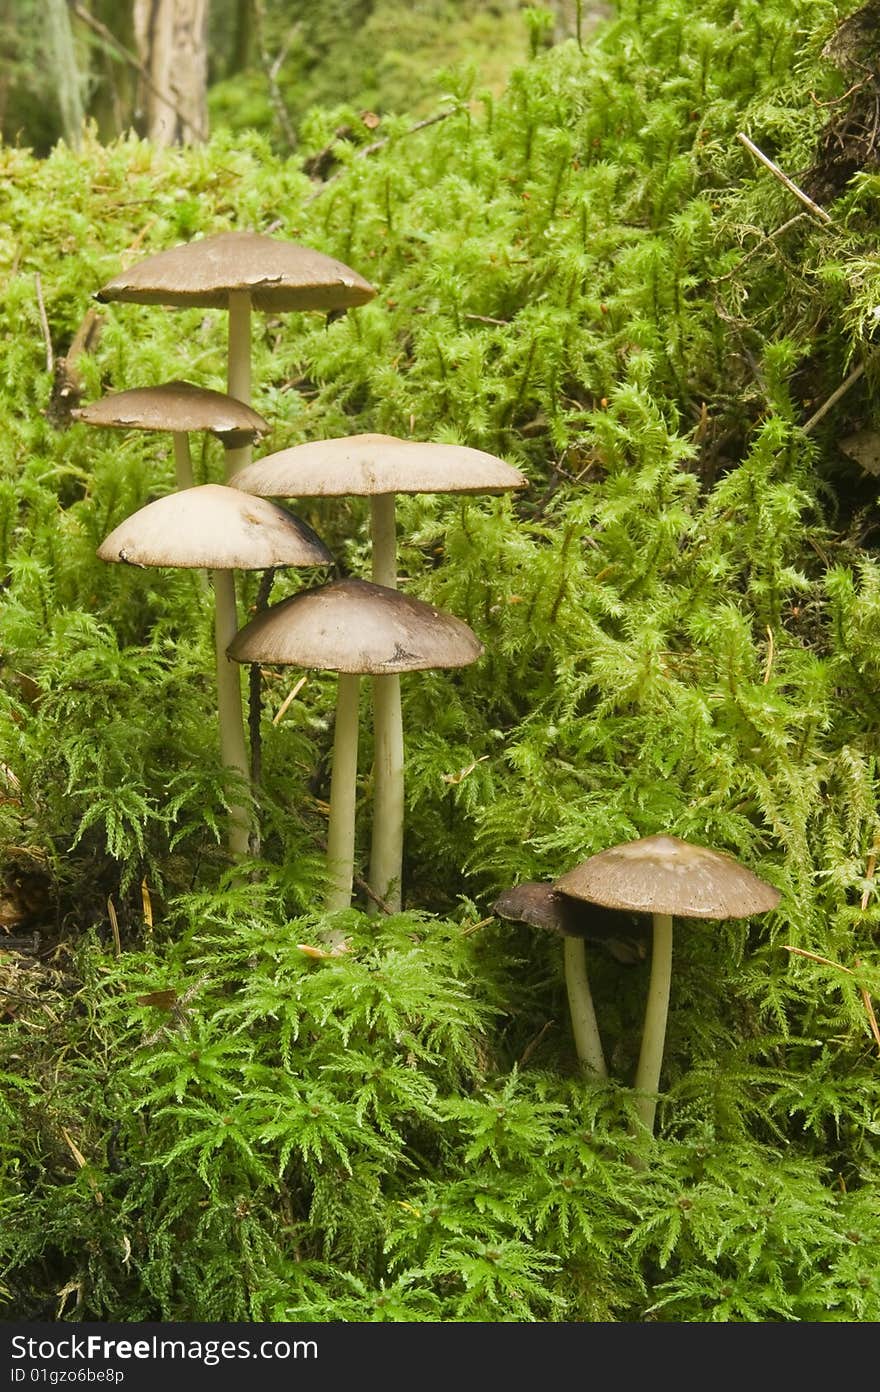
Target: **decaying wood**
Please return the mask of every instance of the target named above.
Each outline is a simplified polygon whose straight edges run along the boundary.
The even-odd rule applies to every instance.
[[[83,384],[77,369],[77,361],[84,352],[94,351],[100,336],[103,321],[96,308],[90,308],[75,335],[67,354],[56,359],[54,365],[54,377],[51,399],[44,415],[56,429],[65,429],[71,425],[71,412],[81,403]]]

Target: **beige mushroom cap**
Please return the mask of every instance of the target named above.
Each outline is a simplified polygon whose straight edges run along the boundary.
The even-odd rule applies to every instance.
[[[113,428],[130,428],[181,433],[204,431],[213,433],[229,448],[237,448],[252,442],[270,431],[269,423],[249,406],[221,392],[202,388],[182,381],[174,381],[157,386],[131,389],[107,396],[71,412],[73,418],[89,425]]]
[[[144,566],[225,569],[262,569],[286,565],[307,566],[331,564],[332,556],[314,532],[306,524],[281,507],[221,485],[209,484],[185,489],[161,498],[136,511],[107,536],[96,553],[101,560]]]
[[[408,440],[381,434],[363,434],[306,443],[259,458],[231,477],[229,485],[257,495],[275,497],[362,496],[422,492],[496,493],[528,486],[526,477],[498,457],[470,447]]]
[[[118,301],[193,307],[227,308],[230,291],[250,291],[253,306],[262,311],[335,310],[364,304],[374,297],[376,290],[354,270],[316,250],[249,231],[230,231],[195,240],[151,256],[113,277],[95,296],[101,302]]]
[[[556,891],[613,908],[705,919],[741,918],[773,909],[780,900],[780,893],[732,857],[667,835],[656,835],[622,844],[594,855],[556,880],[552,886]]]
[[[458,667],[470,664],[482,654],[484,648],[465,622],[426,603],[392,589],[352,578],[301,593],[263,611],[238,633],[227,651],[236,661],[290,664],[306,668],[375,675],[425,669]]]

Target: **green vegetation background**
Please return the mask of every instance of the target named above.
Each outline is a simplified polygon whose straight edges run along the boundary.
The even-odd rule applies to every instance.
[[[532,53],[499,96],[474,89],[467,69],[445,75],[452,115],[410,136],[411,117],[386,117],[387,146],[368,158],[342,140],[332,182],[312,183],[301,163],[331,140],[340,112],[311,110],[295,158],[277,156],[263,134],[220,131],[206,148],[158,152],[133,138],[38,159],[20,148],[0,148],[4,188],[0,557],[3,573],[0,808],[6,904],[28,899],[42,937],[38,955],[0,950],[0,1265],[7,1318],[126,1320],[876,1320],[880,1315],[877,1051],[865,1002],[879,995],[876,888],[880,575],[873,548],[876,485],[836,445],[872,423],[880,268],[875,249],[880,188],[866,140],[853,169],[831,161],[830,124],[874,101],[874,82],[840,48],[822,51],[841,16],[830,2],[630,0],[590,42],[544,48],[541,12],[529,15]],[[125,261],[232,226],[271,231],[342,257],[380,288],[376,301],[329,324],[315,315],[258,318],[254,404],[275,426],[269,448],[363,429],[466,443],[504,455],[531,479],[520,499],[407,499],[399,515],[405,588],[466,618],[487,646],[485,659],[459,674],[421,673],[404,681],[408,766],[407,911],[389,920],[345,913],[349,955],[315,961],[296,946],[316,941],[333,681],[313,674],[280,723],[272,722],[297,673],[265,676],[262,862],[241,884],[229,880],[222,857],[223,783],[213,727],[210,617],[195,575],[101,566],[94,548],[118,520],[172,486],[173,462],[162,439],[53,427],[36,277],[57,354],[67,348],[97,289]],[[590,952],[591,978],[613,1078],[602,1085],[580,1077],[569,1036],[558,942],[487,916],[496,893],[522,878],[549,878],[611,843],[661,830],[730,851],[783,891],[779,910],[752,923],[680,924],[657,1141],[639,1141],[646,1169],[630,1166],[631,1090],[648,970]],[[225,327],[216,313],[115,305],[82,368],[87,396],[181,377],[222,389]],[[367,565],[366,512],[358,501],[300,507],[350,573]],[[742,129],[830,207],[829,227],[811,218],[735,139]],[[858,364],[864,374],[809,433],[801,427]],[[208,445],[195,459],[199,479],[221,477],[220,453]],[[359,827],[369,827],[369,738],[364,739]],[[137,997],[173,988],[181,1004],[169,1014]],[[293,574],[277,578],[274,599],[307,582]],[[107,900],[118,918],[122,954],[115,953]]]

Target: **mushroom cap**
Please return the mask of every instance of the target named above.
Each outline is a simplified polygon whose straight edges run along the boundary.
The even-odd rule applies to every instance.
[[[780,892],[728,855],[666,835],[657,835],[624,843],[594,855],[556,880],[552,888],[567,895],[617,909],[708,919],[739,918],[768,911],[779,903]]]
[[[629,913],[604,907],[565,895],[546,882],[523,882],[501,894],[491,907],[492,913],[502,918],[521,922],[566,936],[577,937],[602,944],[620,962],[635,962],[645,958],[649,924],[647,919],[639,920]]]
[[[408,440],[381,434],[361,434],[353,436],[305,443],[257,459],[231,477],[229,485],[254,494],[275,497],[361,496],[423,492],[493,493],[528,486],[526,477],[498,457],[470,447]]]
[[[206,484],[176,492],[153,501],[127,518],[104,539],[96,554],[101,560],[147,566],[224,569],[259,569],[289,565],[306,566],[331,564],[332,556],[311,528],[286,510],[264,499],[251,497],[223,485]]]
[[[354,270],[317,250],[250,231],[229,231],[196,240],[153,255],[115,276],[96,293],[101,302],[120,301],[194,307],[227,308],[230,291],[250,291],[254,308],[265,311],[336,310],[363,304],[374,297],[376,290]]]
[[[290,664],[308,668],[374,675],[469,665],[483,653],[483,646],[464,621],[406,594],[359,579],[348,579],[303,592],[262,611],[236,635],[227,652],[236,661]]]
[[[131,389],[107,396],[71,412],[74,419],[93,426],[176,432],[207,431],[217,436],[227,448],[237,448],[252,442],[270,430],[268,422],[249,406],[221,392],[202,388],[182,381],[174,381],[157,386]]]

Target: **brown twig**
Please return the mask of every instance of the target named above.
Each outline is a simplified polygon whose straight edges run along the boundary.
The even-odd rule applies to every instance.
[[[120,957],[122,951],[118,920],[114,904],[112,898],[108,897],[107,904],[107,909],[112,931],[115,951],[115,956]]]
[[[476,932],[485,926],[494,921],[495,916],[491,915],[482,919],[476,923],[468,926],[462,930],[462,936],[469,936]]]
[[[822,208],[801,189],[794,182],[776,163],[767,156],[743,132],[737,132],[737,138],[748,150],[756,158],[818,219],[827,225],[832,223],[832,219],[826,210]]]
[[[803,434],[809,434],[815,427],[859,378],[864,374],[865,369],[864,364],[860,362],[856,367],[815,413],[807,421],[802,428]]]
[[[859,986],[860,994],[867,1013],[872,1034],[880,1051],[880,1028],[871,1001],[868,991],[864,987]],[[861,959],[855,958],[855,967],[861,968]]]
[[[539,1032],[527,1045],[517,1063],[517,1068],[523,1068],[539,1046],[545,1036],[555,1023],[553,1020],[547,1020]]]
[[[46,371],[51,374],[54,369],[54,356],[49,325],[43,295],[41,277],[39,271],[34,276],[37,302],[40,321],[46,352]]]
[[[378,152],[392,141],[406,138],[418,132],[442,121],[455,114],[459,108],[453,107],[441,111],[416,123],[406,131],[398,135],[384,137],[358,150],[355,159],[366,158]],[[303,206],[307,206],[317,198],[346,172],[347,165],[333,174],[303,202]]]
[[[205,142],[208,137],[204,130],[195,126],[192,116],[184,113],[171,97],[156,85],[151,76],[149,71],[132,52],[123,45],[108,28],[80,5],[77,0],[68,0],[69,9],[89,28],[111,47],[122,60],[135,69],[155,96],[172,110],[185,127],[192,129],[199,142]]]
[[[855,976],[856,972],[828,958],[812,952],[789,945],[783,945],[785,950],[821,964],[837,969],[851,976]],[[871,1032],[880,1050],[880,1028],[867,989],[858,984],[859,992],[868,1017]],[[861,968],[861,959],[855,958],[855,965],[857,969]]]

